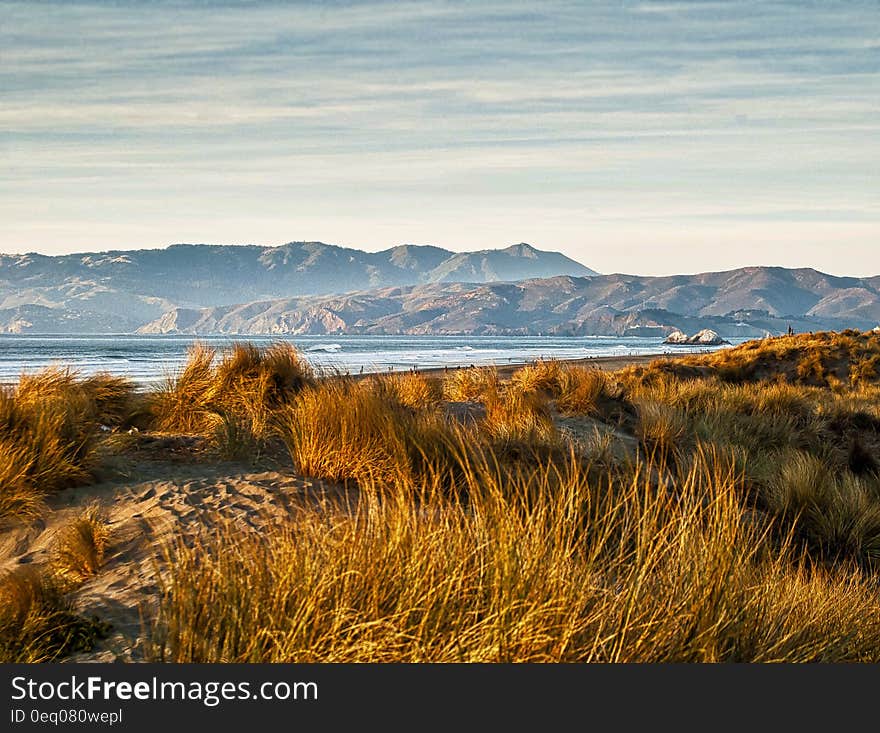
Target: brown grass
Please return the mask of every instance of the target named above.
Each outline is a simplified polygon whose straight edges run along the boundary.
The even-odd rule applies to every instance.
[[[747,519],[738,479],[709,453],[678,481],[674,496],[656,488],[646,465],[627,481],[609,474],[595,483],[578,459],[544,464],[536,472],[506,472],[490,460],[469,462],[461,479],[470,489],[467,503],[424,486],[418,505],[405,496],[365,487],[357,507],[327,503],[318,511],[303,509],[264,536],[242,536],[232,528],[188,537],[174,548],[174,571],[164,590],[160,614],[152,630],[152,658],[178,662],[324,662],[795,661],[872,661],[880,658],[880,603],[869,580],[856,570],[830,572],[809,569],[783,548],[772,556],[765,551],[766,529]]]
[[[517,370],[511,378],[511,387],[526,393],[543,393],[548,396],[557,397],[561,394],[569,372],[566,367],[556,360],[548,360],[540,359]]]
[[[266,442],[274,433],[274,415],[306,387],[314,383],[313,371],[295,348],[286,342],[279,342],[262,349],[248,343],[237,343],[218,355],[215,350],[198,343],[191,348],[187,362],[179,373],[169,377],[154,395],[151,404],[152,426],[159,431],[191,434],[196,433],[210,435],[221,458],[241,458],[258,455]]]
[[[731,349],[724,349],[709,355],[689,357],[634,370],[643,373],[661,369],[681,377],[688,375],[714,376],[726,382],[737,383],[767,381],[779,381],[808,386],[825,386],[851,384],[876,384],[879,376],[876,367],[880,360],[880,333],[847,330],[842,332],[823,332],[753,341]]]
[[[388,398],[382,389],[378,390],[369,382],[339,378],[325,381],[302,392],[297,399],[283,410],[279,419],[280,431],[296,468],[301,474],[337,481],[412,482],[414,475],[430,464],[443,463],[446,455],[460,440],[452,426],[436,411],[417,411]],[[443,465],[436,465],[436,470],[443,472]]]
[[[682,448],[686,437],[688,425],[683,413],[678,407],[657,401],[645,401],[637,404],[638,418],[636,433],[649,452],[656,451],[663,454],[674,453]]]
[[[418,410],[425,410],[437,407],[443,400],[443,384],[439,379],[427,377],[417,373],[410,372],[399,374],[377,375],[370,378],[372,387],[384,398],[391,400],[402,406]]]
[[[617,390],[612,378],[607,373],[597,369],[577,368],[569,368],[566,372],[566,378],[562,381],[556,407],[564,414],[573,414],[594,415],[600,413],[604,401],[617,397]]]
[[[95,620],[87,620],[75,614],[69,601],[52,575],[35,566],[23,566],[0,576],[0,663],[32,663],[57,661],[75,652],[89,650],[97,639],[106,633],[106,626]]]
[[[489,390],[485,396],[486,416],[481,426],[498,447],[514,445],[538,445],[558,443],[560,439],[551,416],[549,403],[543,393],[535,392],[525,392],[515,387],[501,391]]]
[[[880,662],[880,384],[876,383],[877,336],[846,332],[756,342],[712,355],[663,361],[610,374],[548,362],[536,363],[502,384],[493,369],[455,369],[440,385],[416,374],[314,380],[293,351],[266,352],[241,344],[220,358],[201,349],[153,403],[157,427],[214,434],[217,446],[256,451],[271,435],[281,436],[296,471],[346,486],[300,504],[259,533],[243,533],[216,515],[201,529],[186,530],[169,548],[158,617],[150,625],[150,657],[175,662],[441,661]],[[61,375],[0,400],[0,438],[38,462],[9,461],[6,471],[30,466],[23,481],[40,474],[41,460],[56,474],[83,414],[124,422],[128,409],[114,397],[97,406],[99,390]],[[96,515],[67,527],[72,549],[50,578],[22,573],[8,580],[8,609],[0,605],[0,648],[7,658],[55,658],[68,642],[40,643],[53,613],[69,614],[58,583],[97,571],[108,540]],[[443,401],[476,402],[460,424]],[[595,433],[598,449],[567,437]],[[67,407],[35,410],[33,404],[56,405],[52,384]],[[56,450],[49,438],[64,435]]]
[[[99,426],[114,427],[122,425],[134,409],[134,386],[126,380],[104,375],[81,379],[74,371],[52,368],[36,374],[23,375],[17,388],[0,390],[0,518],[32,519],[43,511],[43,497],[61,489],[90,482],[97,462],[95,448]]]
[[[168,377],[162,387],[157,391],[152,406],[155,428],[161,431],[170,432],[193,433],[211,429],[217,421],[213,405],[215,379],[214,370],[215,350],[200,343],[196,343],[189,350],[187,362],[179,373]]]
[[[443,382],[443,395],[446,400],[455,402],[474,401],[482,401],[487,393],[498,389],[499,381],[497,370],[492,367],[470,367],[451,370],[446,376]]]
[[[94,503],[84,509],[79,516],[61,529],[55,539],[52,566],[56,574],[67,584],[78,583],[96,574],[103,563],[110,540],[110,532],[105,512],[99,504]]]

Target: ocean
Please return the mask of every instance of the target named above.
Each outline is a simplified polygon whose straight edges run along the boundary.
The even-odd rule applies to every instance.
[[[540,357],[562,359],[649,354],[680,353],[681,347],[666,347],[660,338],[628,337],[558,337],[544,336],[522,337],[470,336],[248,336],[244,337],[210,336],[147,336],[125,334],[115,335],[0,335],[0,383],[14,383],[22,372],[34,372],[53,365],[69,366],[84,375],[105,371],[126,376],[142,384],[155,383],[174,373],[185,360],[187,349],[197,340],[221,349],[237,340],[246,340],[262,346],[279,340],[292,341],[318,370],[354,373],[477,365],[499,365],[524,362]]]

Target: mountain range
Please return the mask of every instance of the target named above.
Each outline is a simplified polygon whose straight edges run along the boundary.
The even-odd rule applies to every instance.
[[[595,274],[592,270],[557,252],[543,252],[523,242],[505,249],[458,253],[432,246],[402,245],[374,253],[315,242],[292,242],[278,247],[176,244],[164,249],[86,253],[52,256],[38,254],[0,255],[0,329],[7,331],[56,329],[66,333],[72,324],[78,329],[128,332],[176,307],[198,308],[296,296],[337,294],[356,290],[427,283],[509,281],[565,274],[579,276]]]
[[[453,334],[665,335],[675,329],[691,333],[709,327],[730,338],[784,331],[789,325],[801,331],[850,327],[869,328],[880,322],[880,277],[862,278],[835,277],[810,269],[752,267],[723,272],[657,277],[618,274],[602,275],[559,253],[543,251],[523,243],[504,249],[457,253],[431,246],[404,245],[373,253],[314,242],[295,242],[277,247],[197,245],[174,245],[165,249],[62,255],[0,255],[0,333],[65,333],[304,334],[308,333]]]

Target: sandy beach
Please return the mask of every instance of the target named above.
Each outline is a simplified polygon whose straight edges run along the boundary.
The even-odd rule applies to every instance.
[[[676,359],[701,353],[702,351],[689,350],[662,354],[654,354],[592,357],[580,359],[561,359],[557,360],[560,364],[569,366],[590,367],[606,371],[615,371],[629,366],[648,364],[658,359]],[[501,379],[508,379],[514,372],[535,360],[525,360],[504,364],[496,365],[496,369]],[[441,377],[450,372],[464,367],[443,368],[418,370],[419,374],[430,377]]]

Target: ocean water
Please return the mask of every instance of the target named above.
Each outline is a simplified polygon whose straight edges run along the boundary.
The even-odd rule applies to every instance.
[[[666,347],[660,338],[568,337],[402,336],[256,336],[240,337],[144,336],[127,335],[0,335],[0,383],[14,383],[22,372],[32,372],[54,365],[68,366],[86,375],[104,371],[127,376],[142,384],[154,383],[175,372],[185,360],[188,349],[196,339],[220,349],[240,339],[263,345],[283,339],[296,345],[318,370],[359,373],[474,365],[499,365],[524,362],[540,357],[561,359],[648,354],[680,353],[682,347]],[[694,351],[704,351],[706,347],[693,347]]]

